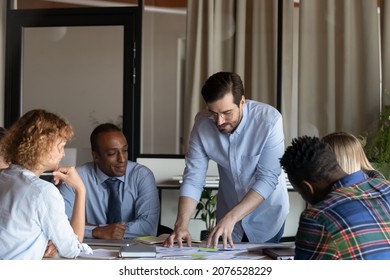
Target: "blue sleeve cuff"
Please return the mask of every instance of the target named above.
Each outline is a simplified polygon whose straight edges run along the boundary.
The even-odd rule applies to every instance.
[[[92,232],[95,227],[96,229],[96,226],[85,226],[84,238],[93,238]]]

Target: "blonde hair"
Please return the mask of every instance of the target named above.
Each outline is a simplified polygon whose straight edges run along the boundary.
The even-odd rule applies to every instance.
[[[17,164],[31,170],[37,167],[45,161],[53,146],[53,145],[58,138],[61,138],[67,141],[73,137],[73,129],[64,119],[52,113],[39,109],[29,111],[25,114],[14,123],[7,132],[3,139],[1,148],[6,162]]]
[[[363,147],[361,143],[357,137],[349,133],[345,132],[337,132],[326,135],[322,138],[328,144],[334,152],[337,160],[339,164],[346,173],[350,174],[359,170],[374,170],[373,166],[370,163],[365,154]]]

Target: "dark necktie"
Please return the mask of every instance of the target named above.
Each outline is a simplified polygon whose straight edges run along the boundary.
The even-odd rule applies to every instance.
[[[119,188],[120,180],[119,180],[115,178],[110,178],[105,181],[105,182],[109,189],[108,209],[107,214],[107,224],[117,223],[122,221],[121,212],[121,203],[119,197]]]

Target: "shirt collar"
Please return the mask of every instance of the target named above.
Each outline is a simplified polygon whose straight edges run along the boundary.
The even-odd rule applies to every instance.
[[[349,186],[357,184],[362,182],[368,179],[368,176],[361,170],[358,171],[353,173],[352,173],[342,178],[338,181],[337,181],[333,187],[333,190],[347,186]]]
[[[241,134],[245,126],[248,116],[248,111],[249,111],[246,101],[243,106],[242,113],[242,118],[240,122],[236,128],[233,133]]]
[[[99,184],[103,184],[104,186],[103,182],[107,180],[108,178],[112,178],[108,176],[102,171],[101,171],[97,164],[94,164],[94,166],[96,174]],[[120,176],[122,177],[114,177],[116,178],[122,182],[124,182],[125,176]]]

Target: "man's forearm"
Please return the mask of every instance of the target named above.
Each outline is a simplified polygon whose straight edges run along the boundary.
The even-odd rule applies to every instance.
[[[263,197],[257,193],[253,190],[249,190],[249,191],[243,198],[234,208],[229,211],[227,215],[230,215],[235,222],[237,222],[241,220],[248,215],[264,201]]]
[[[196,208],[198,202],[195,200],[189,197],[181,196],[179,199],[178,213],[175,225],[175,228],[188,228],[189,222]]]

